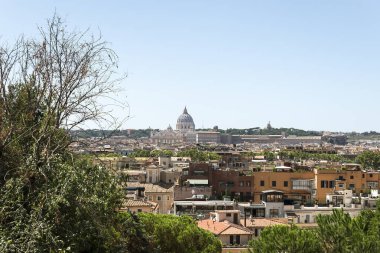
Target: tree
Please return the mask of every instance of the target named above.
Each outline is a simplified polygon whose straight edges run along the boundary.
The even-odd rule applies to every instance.
[[[380,207],[376,211],[368,210],[362,211],[357,217],[353,218],[341,209],[334,209],[331,215],[321,215],[317,216],[318,229],[310,230],[302,230],[295,226],[288,227],[286,226],[276,226],[265,228],[261,234],[259,239],[250,241],[250,248],[255,252],[322,252],[326,253],[339,252],[345,253],[378,252],[380,251]]]
[[[69,32],[58,16],[54,16],[48,23],[47,29],[39,28],[41,40],[28,40],[21,38],[12,48],[0,45],[0,248],[1,252],[152,252],[148,246],[153,245],[164,252],[171,247],[169,242],[161,239],[162,233],[151,229],[156,228],[161,229],[160,222],[165,225],[170,221],[171,227],[165,227],[167,234],[173,227],[176,237],[173,245],[179,248],[179,243],[186,245],[185,252],[219,252],[220,246],[214,237],[200,229],[196,229],[195,223],[188,221],[182,224],[180,218],[164,218],[149,216],[150,220],[143,219],[144,223],[135,215],[125,215],[118,212],[123,202],[124,193],[121,182],[115,173],[101,166],[94,166],[90,163],[75,156],[68,148],[71,141],[68,130],[91,120],[112,120],[112,115],[108,115],[97,99],[111,94],[118,79],[112,78],[116,65],[116,55],[100,37],[96,38],[85,33]]]
[[[216,160],[220,160],[221,157],[217,154],[213,152],[203,151],[199,151],[198,149],[192,148],[193,149],[189,149],[181,151],[176,154],[176,156],[181,157],[190,157],[192,161],[201,161]]]
[[[349,214],[344,212],[342,209],[334,209],[332,215],[320,215],[317,217],[318,229],[318,235],[322,243],[324,251],[328,253],[331,252],[377,252],[380,250],[379,237],[379,221],[376,217],[376,214],[371,211],[363,211],[357,218],[351,218]]]
[[[162,253],[174,253],[178,252],[189,253],[197,252],[208,253],[214,253],[221,252],[222,246],[221,241],[209,232],[198,227],[193,219],[187,216],[181,216],[179,217],[171,215],[167,215],[140,213],[139,217],[144,226],[147,235],[153,239],[151,241],[153,252]]]
[[[106,107],[99,100],[112,94],[117,91],[116,84],[122,79],[115,76],[117,65],[117,57],[113,50],[107,47],[107,43],[103,41],[101,36],[95,37],[87,32],[69,32],[59,16],[55,15],[48,22],[46,28],[39,27],[40,39],[26,39],[22,37],[11,47],[4,46],[0,47],[0,155],[7,155],[12,151],[10,147],[17,138],[26,138],[33,141],[30,152],[21,151],[28,155],[32,154],[37,163],[46,162],[56,154],[69,145],[66,134],[59,135],[57,129],[64,129],[68,130],[80,126],[89,121],[114,123],[112,114],[107,113]]]
[[[250,251],[257,253],[287,252],[296,253],[317,253],[322,252],[321,244],[314,230],[304,230],[299,228],[295,226],[275,225],[277,226],[272,226],[263,230],[260,235],[260,239],[254,240],[249,241]]]
[[[48,23],[47,28],[39,28],[41,40],[20,38],[13,47],[0,46],[0,207],[0,252],[57,252],[61,251],[84,252],[114,252],[114,248],[119,244],[114,228],[117,212],[122,202],[123,193],[114,174],[104,168],[90,165],[77,159],[68,149],[71,140],[67,130],[90,120],[101,120],[107,118],[98,99],[111,93],[118,79],[112,79],[117,57],[105,42],[86,33],[67,32],[66,28],[58,16],[54,16]]]
[[[376,170],[380,168],[380,152],[368,151],[364,151],[356,157],[356,161],[361,164],[364,169],[374,169]]]

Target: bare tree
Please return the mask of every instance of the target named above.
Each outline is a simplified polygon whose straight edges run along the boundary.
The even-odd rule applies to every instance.
[[[33,140],[33,153],[39,160],[42,154],[46,159],[60,149],[68,146],[67,135],[57,135],[58,128],[69,130],[80,126],[89,121],[105,122],[109,123],[116,122],[116,119],[99,100],[103,98],[111,99],[118,89],[118,84],[126,76],[121,76],[116,73],[118,57],[103,39],[101,35],[95,36],[87,32],[69,32],[59,16],[54,15],[52,19],[48,20],[46,28],[39,27],[40,39],[30,39],[20,38],[13,47],[0,46],[0,140],[0,151],[16,139],[25,136],[30,136]],[[15,114],[15,108],[23,91],[28,104],[27,112],[23,111],[26,115]]]

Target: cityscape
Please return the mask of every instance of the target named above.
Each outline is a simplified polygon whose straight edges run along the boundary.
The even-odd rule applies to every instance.
[[[0,30],[0,252],[9,253],[294,253],[355,253],[380,252],[380,120],[378,116],[380,53],[380,2],[348,0],[312,1],[289,0],[195,1],[152,0],[130,1],[79,1],[21,1],[1,1]]]
[[[140,130],[130,130],[113,133],[106,137],[97,137],[102,130],[75,132],[78,140],[70,145],[73,151],[82,154],[93,154],[95,163],[127,176],[127,201],[122,209],[128,211],[190,216],[198,221],[198,226],[211,232],[220,239],[226,252],[239,252],[248,246],[249,241],[259,237],[262,230],[273,225],[295,225],[302,229],[317,228],[317,216],[333,214],[333,210],[341,209],[352,217],[358,216],[361,211],[375,209],[377,204],[380,176],[379,163],[374,166],[368,164],[364,154],[372,154],[379,157],[379,134],[375,132],[362,134],[307,131],[298,131],[302,136],[288,135],[285,128],[281,134],[260,134],[260,130],[268,133],[280,131],[269,124],[264,128],[253,128],[254,134],[246,134],[247,130],[241,130],[242,134],[229,134],[215,126],[211,129],[197,129],[189,110],[186,106],[176,120],[175,130],[169,125],[167,129],[160,130],[148,129],[147,136],[136,138],[131,132]],[[89,137],[77,137],[90,131]]]

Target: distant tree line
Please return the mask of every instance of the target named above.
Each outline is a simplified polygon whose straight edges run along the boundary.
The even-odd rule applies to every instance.
[[[86,130],[74,130],[70,131],[71,136],[75,139],[76,138],[108,138],[114,136],[124,136],[128,138],[137,139],[142,138],[146,138],[150,137],[151,131],[154,131],[151,129],[138,129],[122,130],[116,129],[118,130],[102,130],[92,129],[88,129]]]
[[[221,156],[220,156],[214,152],[204,151],[199,150],[195,148],[191,148],[193,149],[189,149],[177,152],[176,153],[170,150],[151,150],[137,149],[135,150],[130,154],[127,156],[132,157],[174,157],[172,156],[179,157],[190,157],[192,161],[198,161],[221,160]]]

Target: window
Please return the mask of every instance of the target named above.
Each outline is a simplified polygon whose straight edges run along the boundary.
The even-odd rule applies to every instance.
[[[329,188],[334,188],[335,186],[335,181],[329,181]]]
[[[270,209],[270,217],[278,217],[279,215],[279,210],[277,209]]]
[[[231,213],[226,213],[227,218],[228,217],[231,217]]]
[[[283,200],[283,199],[282,195],[278,194],[268,194],[266,197],[266,201],[269,202],[282,202]]]
[[[276,187],[276,181],[272,181],[272,187]]]
[[[338,179],[340,180],[344,180],[343,176],[339,176]]]
[[[265,184],[263,180],[260,181],[260,186],[265,186]]]
[[[369,174],[369,175],[372,179],[373,175],[373,174]]]
[[[365,174],[362,174],[362,178],[365,178]]]
[[[157,200],[160,201],[161,200],[161,196],[157,196]]]
[[[350,175],[350,179],[354,179],[354,176],[352,175]]]
[[[355,184],[349,184],[349,189],[351,190],[355,189]]]
[[[339,188],[344,188],[344,184],[341,183],[339,184],[338,185]]]
[[[328,188],[328,181],[326,180],[321,180],[321,188]]]
[[[288,187],[288,181],[284,181],[284,187]]]
[[[170,200],[170,196],[167,196],[167,200]]]
[[[240,187],[244,186],[244,181],[240,181],[239,183]]]
[[[367,184],[368,188],[373,189],[378,189],[378,182],[367,182]]]
[[[295,190],[310,190],[312,185],[312,181],[311,180],[299,179],[294,179],[296,180],[292,180],[292,189]]]
[[[246,186],[250,187],[251,186],[251,182],[250,181],[246,181]]]
[[[252,196],[251,198],[251,192],[246,192],[245,199],[246,197],[246,201],[247,201],[251,200]]]
[[[256,209],[256,215],[253,217],[265,217],[265,209]]]
[[[141,212],[142,212],[142,209],[139,209],[136,211]]]

